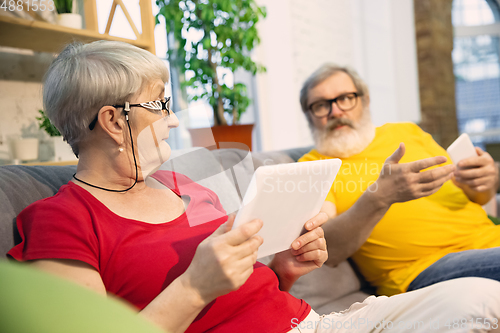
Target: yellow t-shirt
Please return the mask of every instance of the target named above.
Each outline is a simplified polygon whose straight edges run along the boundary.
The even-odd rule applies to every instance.
[[[367,281],[378,289],[376,293],[390,295],[405,292],[410,284],[422,271],[447,254],[470,249],[480,249],[500,246],[500,227],[496,227],[488,218],[481,206],[470,201],[460,188],[448,181],[434,195],[407,202],[393,204],[374,229],[367,241],[352,257]],[[445,150],[434,141],[431,136],[412,123],[390,123],[377,128],[375,138],[365,150],[359,154],[342,159],[343,164],[326,199],[336,204],[337,214],[341,214],[350,208],[362,194],[378,177],[384,162],[397,148],[400,142],[405,142],[406,152],[400,163],[405,163],[435,156],[447,156],[448,164],[452,162]],[[305,161],[334,158],[322,155],[314,149],[298,161]]]

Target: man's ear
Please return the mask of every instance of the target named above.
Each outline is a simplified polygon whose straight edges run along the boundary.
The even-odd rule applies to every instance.
[[[370,95],[368,94],[367,93],[364,97],[364,99],[366,106],[369,106],[370,102]]]
[[[120,146],[123,142],[127,125],[124,117],[122,114],[122,108],[118,109],[111,106],[104,106],[99,110],[98,117],[98,123],[101,129],[111,137]]]

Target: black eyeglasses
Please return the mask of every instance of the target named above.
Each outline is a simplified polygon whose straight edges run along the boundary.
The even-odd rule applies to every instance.
[[[169,116],[171,112],[170,107],[170,103],[171,97],[168,97],[164,100],[158,100],[142,103],[135,104],[131,104],[127,102],[123,105],[112,105],[113,107],[118,108],[123,108],[125,112],[129,112],[131,107],[141,107],[155,114],[165,117]],[[98,120],[98,113],[89,125],[89,130],[93,130]]]
[[[357,104],[358,97],[363,95],[356,92],[349,93],[343,94],[333,99],[325,100],[320,100],[313,103],[309,105],[308,109],[314,116],[318,118],[322,118],[330,115],[332,111],[332,104],[335,103],[340,110],[345,111],[349,111],[353,109]]]

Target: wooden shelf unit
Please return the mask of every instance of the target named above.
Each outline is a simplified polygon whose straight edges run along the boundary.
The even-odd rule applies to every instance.
[[[74,29],[38,20],[31,20],[7,16],[0,16],[0,46],[5,46],[25,49],[29,49],[40,52],[46,52],[57,53],[61,51],[66,44],[75,41],[80,41],[86,43],[98,40],[103,40],[123,41],[155,53],[154,40],[154,19],[152,12],[151,0],[140,0],[142,33],[139,34],[128,14],[127,10],[121,0],[114,0],[107,24],[106,33],[102,34],[98,32],[96,4],[95,0],[84,0],[86,29]],[[121,7],[137,37],[136,40],[123,38],[109,35],[108,33],[114,17],[115,10],[118,5]]]

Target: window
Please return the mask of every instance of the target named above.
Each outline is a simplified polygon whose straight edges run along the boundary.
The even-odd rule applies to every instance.
[[[477,145],[486,148],[492,144],[500,144],[500,8],[498,0],[453,0],[452,19],[455,33],[453,55],[454,70],[456,81],[456,100],[459,131],[469,133],[473,142]]]

